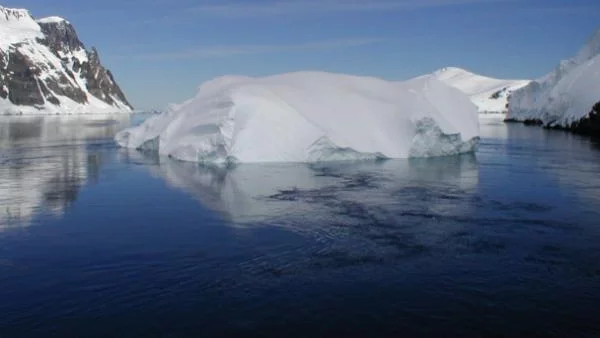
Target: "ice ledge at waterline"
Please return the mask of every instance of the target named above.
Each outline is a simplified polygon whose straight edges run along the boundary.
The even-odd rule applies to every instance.
[[[138,126],[117,133],[116,142],[123,147],[152,151],[184,161],[216,163],[287,162],[305,162],[441,156],[474,151],[479,137],[478,110],[463,93],[435,79],[429,78],[414,79],[406,82],[390,82],[375,78],[318,72],[296,72],[257,78],[226,76],[202,84],[196,96],[180,105],[173,111],[154,116]]]

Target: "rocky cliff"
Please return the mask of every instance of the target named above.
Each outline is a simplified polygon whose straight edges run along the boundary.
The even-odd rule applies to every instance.
[[[0,7],[0,114],[74,114],[104,112],[124,112],[133,110],[131,106],[109,70],[104,67],[95,48],[88,50],[80,40],[75,29],[67,20],[57,17],[44,18],[36,21],[27,10]]]

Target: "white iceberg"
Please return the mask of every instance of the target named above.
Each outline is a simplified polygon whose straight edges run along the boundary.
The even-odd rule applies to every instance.
[[[600,102],[600,30],[598,30],[576,56],[566,61],[562,61],[554,71],[547,75],[514,92],[509,105],[509,111],[507,116],[508,120],[536,122],[551,127],[573,128],[581,121],[588,118],[593,109],[594,105]]]
[[[226,76],[202,84],[196,97],[183,103],[173,111],[152,117],[140,125],[118,133],[115,139],[122,147],[154,151],[183,161],[216,163],[285,162],[317,162],[321,161],[442,156],[473,151],[477,145],[479,130],[477,109],[463,93],[435,79],[424,78],[403,82],[390,82],[375,78],[316,72],[297,72],[258,78]]]

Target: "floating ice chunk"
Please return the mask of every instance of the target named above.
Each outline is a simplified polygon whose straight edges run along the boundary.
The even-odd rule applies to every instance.
[[[460,133],[452,134],[445,134],[432,118],[426,117],[416,122],[416,127],[417,133],[413,139],[410,151],[410,157],[433,157],[450,155],[464,153],[468,152],[475,148],[477,144],[478,138],[474,138],[466,142],[462,140]]]
[[[259,78],[235,77],[230,76],[216,79],[203,84],[195,98],[187,101],[173,111],[153,117],[139,126],[122,131],[115,139],[123,147],[156,151],[161,154],[185,161],[218,163],[247,162],[307,162],[436,156],[474,151],[479,131],[476,107],[459,91],[432,78],[417,79],[405,82],[390,82],[374,78],[315,72],[298,72]]]

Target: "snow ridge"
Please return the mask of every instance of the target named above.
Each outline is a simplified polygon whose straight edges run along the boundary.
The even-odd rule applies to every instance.
[[[19,21],[25,19],[29,19],[33,20],[32,16],[31,15],[28,10],[24,9],[19,9],[7,8],[0,5],[0,21]]]
[[[41,29],[30,14],[28,10],[24,9],[11,9],[0,6],[0,50],[8,48],[12,44],[25,41],[35,41],[35,39],[42,37]]]
[[[475,74],[464,69],[456,67],[446,67],[424,76],[430,76],[460,90],[471,98],[472,102],[477,106],[480,113],[506,113],[510,96],[513,91],[523,87],[529,83],[529,80],[511,80],[497,79]]]
[[[56,23],[60,23],[64,22],[69,23],[67,20],[61,17],[55,16],[49,16],[51,17],[42,18],[37,20],[38,23],[47,24]]]

